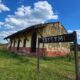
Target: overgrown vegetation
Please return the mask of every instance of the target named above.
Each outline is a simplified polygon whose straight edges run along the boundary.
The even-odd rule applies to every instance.
[[[71,57],[71,61],[69,61],[69,57],[68,56],[66,57],[50,58],[40,59],[40,72],[38,75],[36,65],[38,64],[36,63],[37,61],[35,57],[19,56],[13,53],[7,52],[9,51],[0,50],[0,80],[75,80],[75,73],[74,62],[74,58],[73,54]]]

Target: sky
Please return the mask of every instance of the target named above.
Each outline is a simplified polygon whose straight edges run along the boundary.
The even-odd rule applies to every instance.
[[[3,38],[5,37],[25,28],[35,24],[43,23],[48,22],[57,22],[57,21],[62,23],[62,25],[66,28],[69,33],[74,31],[75,30],[77,32],[78,44],[80,44],[80,0],[0,0],[0,43],[4,43],[8,42]]]

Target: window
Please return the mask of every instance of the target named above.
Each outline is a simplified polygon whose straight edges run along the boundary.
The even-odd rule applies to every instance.
[[[24,39],[23,46],[24,47],[26,47],[26,39]]]

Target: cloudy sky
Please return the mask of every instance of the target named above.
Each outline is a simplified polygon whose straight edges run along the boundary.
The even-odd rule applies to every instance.
[[[77,31],[78,41],[79,45],[80,43],[80,0],[0,0],[0,43],[5,43],[6,41],[2,39],[5,37],[20,30],[30,26],[31,25],[42,23],[49,22],[55,22],[60,21],[68,31],[69,32],[71,32],[75,30]]]

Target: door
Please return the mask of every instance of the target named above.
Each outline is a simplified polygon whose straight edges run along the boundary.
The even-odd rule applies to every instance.
[[[18,52],[19,50],[20,44],[20,40],[18,40],[17,49]]]
[[[31,44],[31,52],[36,52],[36,48],[37,36],[36,32],[34,32],[33,34],[32,32]]]

